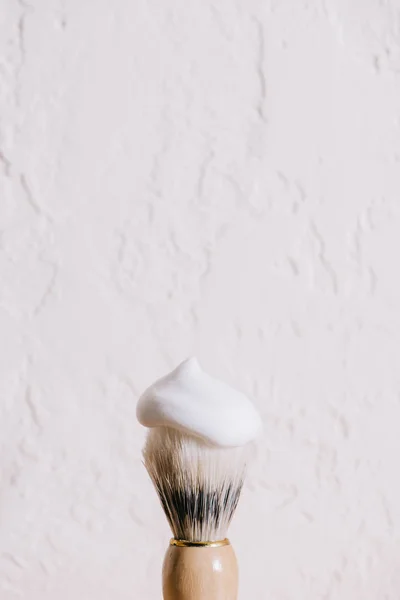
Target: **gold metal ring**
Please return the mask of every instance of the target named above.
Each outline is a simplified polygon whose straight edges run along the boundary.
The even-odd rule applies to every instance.
[[[181,540],[172,538],[170,541],[170,545],[180,547],[220,547],[225,546],[231,544],[228,538],[222,539],[224,540],[214,541],[197,542],[195,541]]]

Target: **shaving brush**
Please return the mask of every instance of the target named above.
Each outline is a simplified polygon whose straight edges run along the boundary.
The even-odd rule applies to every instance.
[[[239,500],[253,441],[260,429],[261,421],[251,402],[242,394],[203,372],[194,358],[185,361],[169,374],[148,388],[138,401],[137,419],[149,429],[143,452],[144,463],[154,485],[173,534],[163,565],[163,600],[237,600],[238,570],[235,555],[226,534]]]
[[[157,492],[174,537],[167,551],[163,568],[163,592],[165,600],[233,600],[237,599],[238,573],[235,555],[227,537],[228,528],[237,506],[243,484],[250,447],[226,448],[213,447],[195,437],[167,427],[157,427],[149,431],[143,452],[144,462]]]

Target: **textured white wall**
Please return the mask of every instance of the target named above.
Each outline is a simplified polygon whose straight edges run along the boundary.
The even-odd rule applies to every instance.
[[[139,457],[145,433],[135,420],[135,402],[142,389],[189,354],[197,354],[204,367],[254,397],[267,427],[231,533],[241,564],[241,598],[259,600],[398,600],[400,596],[400,270],[400,5],[398,0],[211,0],[194,2],[186,0],[3,0],[1,7],[0,55],[0,326],[1,460],[0,501],[0,600],[123,600],[160,598],[160,565],[170,533]]]

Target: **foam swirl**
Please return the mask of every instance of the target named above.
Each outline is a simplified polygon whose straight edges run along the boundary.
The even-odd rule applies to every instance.
[[[196,358],[189,358],[167,375],[158,380],[145,391],[139,399],[137,407],[137,417],[140,423],[147,427],[169,427],[197,437],[212,445],[220,447],[229,447],[242,446],[254,440],[262,428],[261,420],[251,401],[242,393],[232,388],[223,382],[210,376],[202,370]]]

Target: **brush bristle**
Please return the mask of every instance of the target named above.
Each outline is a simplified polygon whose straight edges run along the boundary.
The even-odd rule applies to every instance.
[[[145,465],[156,489],[173,534],[176,539],[200,542],[220,540],[226,537],[228,528],[238,503],[244,479],[249,451],[249,446],[234,448],[219,448],[207,445],[197,438],[166,427],[160,427],[149,430],[143,453]]]

